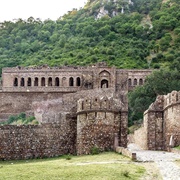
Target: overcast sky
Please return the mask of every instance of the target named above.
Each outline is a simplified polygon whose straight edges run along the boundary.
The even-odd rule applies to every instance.
[[[0,0],[0,22],[4,21],[5,20],[7,21],[20,18],[25,19],[29,18],[30,17],[39,18],[43,20],[50,18],[50,19],[55,20],[64,14],[68,11],[72,10],[74,8],[79,8],[84,6],[85,2],[87,2],[87,0]]]

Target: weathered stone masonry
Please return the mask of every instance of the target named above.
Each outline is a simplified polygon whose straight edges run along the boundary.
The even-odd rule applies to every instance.
[[[129,90],[132,90],[135,86],[143,84],[146,76],[150,74],[152,70],[124,70],[113,67],[109,67],[104,63],[98,63],[98,64],[86,67],[59,67],[51,68],[46,66],[29,68],[18,67],[14,68],[4,68],[2,76],[2,89],[0,92],[0,120],[2,121],[6,119],[11,115],[17,114],[23,112],[27,114],[34,115],[41,125],[37,126],[4,126],[0,128],[0,158],[7,159],[21,159],[37,157],[49,157],[58,155],[71,153],[86,154],[90,153],[91,148],[96,146],[101,150],[105,150],[112,149],[114,144],[114,137],[116,133],[120,146],[127,147],[127,132],[128,110],[127,94]]]
[[[0,160],[23,159],[40,158],[57,156],[65,154],[76,154],[76,121],[72,121],[72,118],[67,118],[66,121],[59,124],[55,124],[31,125],[16,126],[12,125],[0,126]]]
[[[176,146],[180,145],[180,92],[174,91],[173,92],[163,96],[158,96],[156,100],[149,108],[144,114],[144,118],[143,127],[136,131],[134,135],[135,143],[140,145],[143,149],[156,150],[169,150],[170,145],[170,139],[172,138],[174,146]]]

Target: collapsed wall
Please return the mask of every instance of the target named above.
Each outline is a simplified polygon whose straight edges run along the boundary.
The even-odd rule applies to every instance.
[[[176,146],[180,145],[180,92],[174,91],[166,95],[162,95],[157,97],[156,101],[150,105],[149,109],[144,113],[144,118],[142,127],[136,131],[135,130],[134,136],[134,140],[136,144],[137,144],[144,149],[155,150],[168,150],[170,146]]]

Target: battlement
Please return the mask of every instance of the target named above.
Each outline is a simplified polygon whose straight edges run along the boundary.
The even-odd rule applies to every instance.
[[[158,95],[154,103],[151,104],[148,109],[144,114],[145,114],[149,111],[163,111],[164,109],[168,109],[167,108],[176,104],[180,104],[180,90],[179,92],[175,91],[172,91],[172,92],[166,95]]]
[[[122,109],[123,103],[119,101],[119,100],[112,97],[109,98],[106,96],[102,97],[98,97],[88,98],[78,100],[77,110],[77,114],[80,114],[86,112],[104,112],[102,111],[109,112],[118,112]]]
[[[172,92],[164,96],[164,108],[166,108],[173,105],[178,103],[179,105],[180,101],[180,91],[172,91]]]

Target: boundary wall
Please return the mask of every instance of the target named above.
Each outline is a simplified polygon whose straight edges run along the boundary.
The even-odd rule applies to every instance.
[[[155,150],[170,150],[170,148],[176,146],[180,145],[180,90],[179,92],[175,91],[173,91],[167,95],[161,95],[157,97],[155,102],[151,104],[149,108],[144,114],[144,118],[143,122],[142,127],[134,132],[134,140],[136,144],[137,144],[144,149]]]

